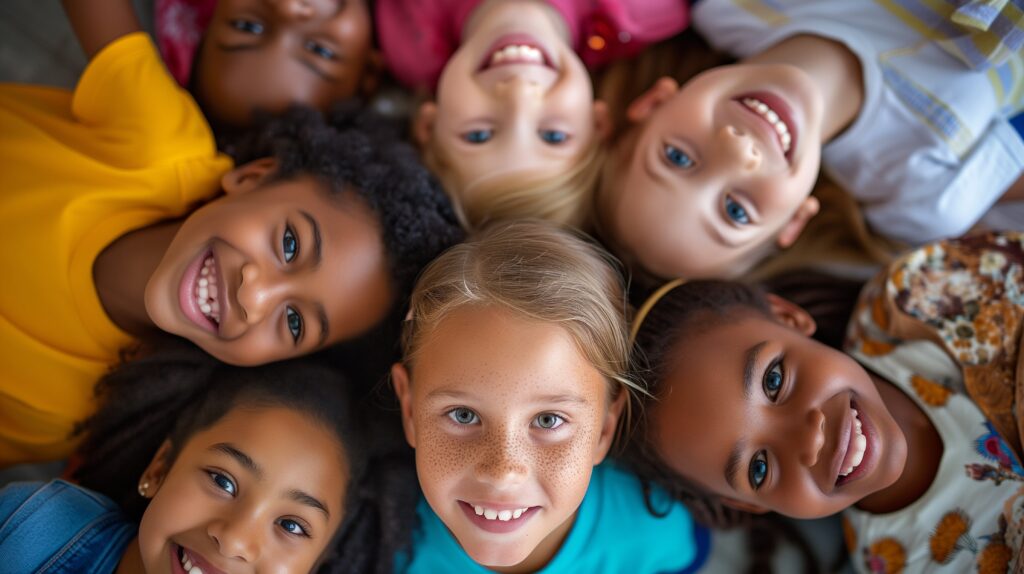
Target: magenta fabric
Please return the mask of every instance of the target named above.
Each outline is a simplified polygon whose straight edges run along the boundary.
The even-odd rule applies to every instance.
[[[193,62],[202,38],[210,22],[217,0],[156,0],[154,8],[155,22],[155,34],[161,55],[168,69],[181,86],[187,87],[190,80]]]

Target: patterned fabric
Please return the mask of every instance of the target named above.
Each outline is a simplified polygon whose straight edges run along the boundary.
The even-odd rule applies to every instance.
[[[908,394],[929,418],[941,437],[944,449],[935,480],[923,496],[905,508],[885,515],[873,515],[852,507],[844,512],[845,537],[855,566],[860,572],[897,572],[941,569],[953,572],[1005,572],[1024,567],[1019,555],[1024,543],[1024,468],[1021,464],[1017,361],[1024,305],[1024,233],[986,234],[928,245],[896,261],[865,287],[850,324],[845,348],[851,356]]]

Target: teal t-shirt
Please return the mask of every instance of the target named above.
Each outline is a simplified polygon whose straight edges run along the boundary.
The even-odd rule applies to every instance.
[[[572,528],[562,546],[548,565],[538,572],[545,574],[580,573],[639,574],[676,573],[687,571],[702,562],[708,546],[707,531],[694,523],[684,505],[670,499],[667,493],[659,489],[652,489],[652,506],[665,516],[656,516],[647,509],[640,479],[612,463],[606,462],[596,467]],[[422,497],[416,507],[420,523],[413,536],[411,555],[400,555],[396,561],[396,572],[410,574],[436,574],[440,573],[485,574],[491,571],[472,560]]]

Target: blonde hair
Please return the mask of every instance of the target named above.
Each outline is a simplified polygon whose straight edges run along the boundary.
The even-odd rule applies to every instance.
[[[561,225],[582,229],[590,221],[593,197],[607,151],[607,146],[600,136],[595,135],[573,164],[550,174],[538,174],[528,170],[500,173],[463,184],[458,181],[452,167],[453,161],[433,138],[422,149],[422,161],[439,179],[452,201],[462,225],[469,230],[478,229],[491,222],[526,218],[539,219]]]
[[[629,424],[632,405],[646,389],[629,377],[630,346],[628,334],[628,304],[624,283],[616,262],[607,252],[581,235],[538,221],[523,220],[489,226],[471,241],[451,248],[429,265],[420,277],[411,297],[409,314],[403,328],[402,344],[405,364],[411,369],[424,340],[453,311],[468,305],[480,306],[495,305],[532,320],[559,324],[567,331],[586,360],[601,373],[609,384],[612,398],[627,391],[625,425]]]

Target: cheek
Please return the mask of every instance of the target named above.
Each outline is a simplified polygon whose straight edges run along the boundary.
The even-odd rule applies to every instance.
[[[552,498],[576,499],[581,500],[588,486],[593,467],[595,451],[600,438],[600,426],[591,421],[580,422],[575,435],[564,442],[540,448],[534,457],[534,470],[537,476],[544,484]]]
[[[417,432],[416,463],[419,480],[424,491],[432,490],[457,477],[462,469],[471,463],[465,452],[465,442],[457,439],[444,430],[439,422],[423,416],[417,416],[415,421]]]

